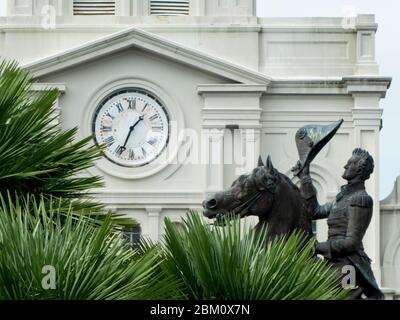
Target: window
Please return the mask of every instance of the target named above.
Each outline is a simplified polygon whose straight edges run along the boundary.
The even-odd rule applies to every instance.
[[[74,15],[115,15],[115,1],[108,1],[96,0],[98,1],[90,0],[74,0],[73,5],[73,9]]]
[[[123,232],[123,238],[125,239],[127,247],[133,249],[138,249],[139,247],[142,231],[140,224],[136,224],[138,225],[125,226]]]
[[[151,15],[189,15],[189,0],[178,0],[174,1],[164,0],[151,0],[150,3],[150,11]]]

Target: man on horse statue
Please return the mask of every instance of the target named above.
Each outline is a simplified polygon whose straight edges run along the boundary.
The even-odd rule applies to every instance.
[[[344,167],[343,179],[347,180],[347,184],[342,186],[334,201],[322,205],[318,203],[316,190],[311,180],[309,167],[311,162],[322,148],[333,136],[341,125],[342,120],[329,126],[321,126],[311,125],[301,128],[296,135],[296,141],[299,152],[300,160],[293,169],[294,173],[300,180],[300,191],[302,196],[306,201],[311,212],[313,220],[328,218],[328,241],[316,243],[315,253],[321,255],[335,267],[340,281],[352,267],[355,272],[355,282],[358,287],[354,287],[350,298],[357,299],[362,298],[362,294],[371,299],[383,299],[384,295],[377,284],[370,265],[371,261],[364,250],[362,240],[371,221],[373,210],[373,200],[367,193],[365,189],[365,182],[373,172],[374,162],[370,154],[365,150],[358,148],[353,151],[352,156]]]

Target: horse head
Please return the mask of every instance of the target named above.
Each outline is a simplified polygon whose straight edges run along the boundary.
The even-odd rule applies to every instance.
[[[228,190],[216,193],[203,202],[203,214],[208,218],[218,218],[227,215],[239,215],[241,218],[252,215],[258,216],[260,222],[256,227],[257,230],[262,224],[268,224],[269,233],[276,235],[289,233],[296,229],[301,229],[312,235],[311,218],[305,202],[301,196],[299,190],[292,182],[289,178],[275,169],[269,156],[268,157],[265,166],[260,156],[257,167],[250,174],[242,175],[232,183],[231,188]]]
[[[277,190],[278,172],[273,166],[269,156],[264,166],[260,157],[258,165],[250,174],[242,175],[232,183],[231,188],[228,190],[216,193],[203,202],[204,215],[209,218],[214,218],[218,215],[234,214],[243,217],[251,215],[255,215],[261,217],[269,212],[272,207],[274,196]]]

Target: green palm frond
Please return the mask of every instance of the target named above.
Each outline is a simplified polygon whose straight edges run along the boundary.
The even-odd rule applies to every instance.
[[[56,200],[49,203],[42,200],[38,202],[33,196],[15,203],[14,199],[1,199],[0,216],[0,299],[58,299],[65,300],[72,299],[85,300],[110,299],[114,300],[125,299],[173,299],[181,296],[178,286],[178,281],[164,273],[160,273],[160,265],[163,261],[159,247],[153,247],[138,255],[135,251],[128,249],[122,235],[113,228],[110,215],[100,226],[92,222],[89,215],[75,215],[73,211],[60,213],[59,208],[63,206]],[[45,274],[41,272],[46,265],[55,269],[55,289],[43,289],[42,282]]]
[[[77,129],[61,130],[57,123],[58,119],[54,106],[59,94],[57,90],[51,90],[36,92],[32,91],[32,80],[30,74],[19,67],[17,63],[2,61],[0,65],[0,194],[4,196],[9,192],[18,196],[30,194],[39,200],[43,195],[44,199],[57,197],[62,198],[67,208],[72,205],[74,213],[83,212],[87,209],[93,213],[97,212],[96,217],[101,220],[105,217],[103,206],[91,197],[92,190],[103,185],[101,176],[88,176],[83,171],[93,166],[95,161],[101,157],[101,148],[91,143],[92,137],[88,137],[79,141],[76,140]],[[114,222],[121,224],[131,224],[132,220],[118,216],[114,216]]]
[[[89,146],[90,137],[74,143],[77,128],[61,131],[55,123],[57,117],[54,111],[54,105],[58,95],[58,90],[53,90],[38,92],[32,92],[30,74],[19,68],[15,62],[1,62],[0,67],[0,182],[1,190],[18,190],[23,192],[28,191],[34,194],[41,193],[73,198],[89,189],[101,186],[100,177],[85,177],[77,176],[81,171],[92,166],[94,161],[102,155],[97,146]]]
[[[237,218],[222,226],[214,227],[204,224],[197,213],[192,212],[184,221],[185,226],[184,230],[178,230],[167,218],[166,225],[165,247],[166,253],[166,268],[174,275],[181,278],[185,284],[187,296],[192,299],[264,300],[289,300],[344,299],[348,293],[341,289],[335,279],[333,270],[323,261],[312,257],[313,242],[307,242],[301,233],[295,233],[286,237],[278,238],[265,246],[265,236],[256,236],[254,232],[248,228],[243,228]]]

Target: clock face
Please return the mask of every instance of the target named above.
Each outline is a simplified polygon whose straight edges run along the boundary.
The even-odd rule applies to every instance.
[[[143,89],[125,89],[114,93],[104,99],[97,108],[93,120],[93,129],[96,141],[100,145],[105,145],[105,156],[113,162],[121,166],[130,167],[139,167],[148,164],[157,158],[167,145],[169,136],[169,118],[163,103],[154,95],[144,90]]]

